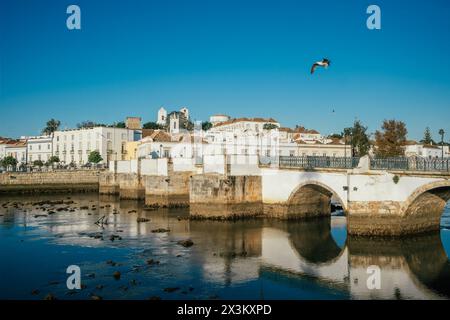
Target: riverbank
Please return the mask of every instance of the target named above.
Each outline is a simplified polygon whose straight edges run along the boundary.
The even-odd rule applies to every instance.
[[[62,171],[34,172],[5,172],[0,174],[0,194],[27,194],[50,193],[59,193],[64,192],[68,193],[77,192],[93,192],[99,190],[99,181],[100,171],[96,170],[66,170]]]

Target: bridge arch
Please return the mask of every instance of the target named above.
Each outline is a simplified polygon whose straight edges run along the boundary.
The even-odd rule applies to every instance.
[[[450,180],[446,180],[442,181],[437,181],[423,185],[415,190],[413,192],[407,199],[404,204],[402,210],[402,215],[407,216],[424,213],[425,212],[438,214],[440,216],[442,214],[447,202],[450,200]]]
[[[331,214],[331,200],[333,196],[340,202],[345,212],[347,212],[347,208],[346,204],[335,190],[327,185],[316,180],[309,180],[298,185],[291,193],[287,202],[288,209],[287,211],[288,217],[293,217],[297,216],[306,217],[310,217],[327,216]]]
[[[450,180],[444,180],[425,184],[414,191],[411,194],[403,204],[400,211],[400,215],[402,218],[404,227],[408,226],[414,230],[421,230],[421,232],[434,231],[440,231],[440,221],[446,205],[450,198]]]

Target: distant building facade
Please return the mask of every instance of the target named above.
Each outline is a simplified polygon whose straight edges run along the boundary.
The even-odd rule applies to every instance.
[[[44,163],[48,161],[52,157],[53,153],[53,140],[52,136],[37,136],[33,137],[23,137],[27,140],[28,158],[28,163],[32,165],[34,161],[41,161]]]
[[[136,136],[135,130],[125,128],[103,127],[95,127],[91,128],[87,128],[59,131],[54,132],[53,145],[53,149],[54,155],[58,157],[63,164],[68,164],[73,163],[79,165],[87,164],[89,155],[94,150],[98,151],[103,159],[102,163],[108,163],[112,160],[122,160],[125,156],[125,146],[127,142],[135,140]]]

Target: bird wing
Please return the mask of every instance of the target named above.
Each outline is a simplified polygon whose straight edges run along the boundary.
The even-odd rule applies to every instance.
[[[318,63],[314,63],[311,68],[311,74],[313,74],[318,65],[319,67],[319,64]]]

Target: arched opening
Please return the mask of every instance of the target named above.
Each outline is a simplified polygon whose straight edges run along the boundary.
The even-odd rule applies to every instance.
[[[331,216],[332,201],[339,204],[337,206],[341,208],[345,211],[344,203],[337,194],[337,193],[327,186],[317,181],[310,181],[297,187],[292,193],[288,200],[287,217],[290,218],[302,218],[327,216]]]
[[[447,204],[450,199],[450,181],[441,181],[425,185],[419,188],[414,192],[412,194],[405,203],[402,216],[405,220],[406,225],[423,232],[428,231],[440,231],[441,217]]]

